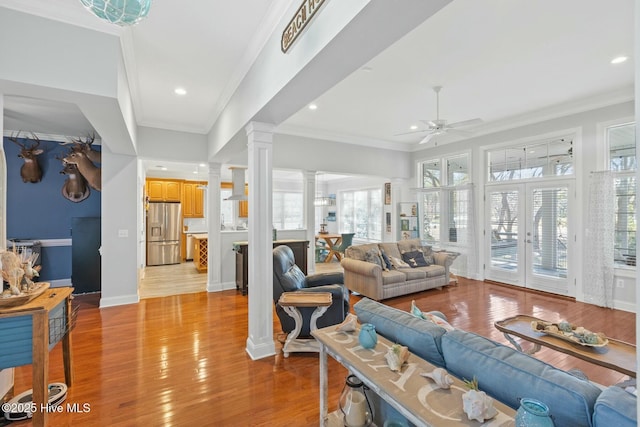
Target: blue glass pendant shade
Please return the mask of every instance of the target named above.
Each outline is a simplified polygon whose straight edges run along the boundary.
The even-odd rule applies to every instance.
[[[111,23],[123,26],[130,25],[134,25],[147,16],[151,5],[151,0],[80,0],[82,4],[99,18]]]

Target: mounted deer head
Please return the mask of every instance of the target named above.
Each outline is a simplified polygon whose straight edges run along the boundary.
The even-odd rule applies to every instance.
[[[73,144],[72,151],[79,151],[84,153],[88,159],[95,163],[101,163],[101,152],[96,150],[92,149],[92,145],[95,139],[95,133],[91,136],[87,136],[86,141],[82,141],[81,139],[72,139]]]
[[[28,147],[18,141],[19,131],[16,136],[9,137],[8,139],[18,145],[21,150],[18,156],[24,159],[24,163],[21,168],[21,176],[24,182],[36,183],[41,181],[42,177],[42,171],[36,157],[44,152],[44,150],[38,148],[40,141],[34,133],[32,133],[33,140],[35,143]]]
[[[80,173],[77,167],[77,165],[69,163],[64,163],[64,169],[60,173],[68,176],[67,177],[61,190],[63,197],[75,203],[77,203],[82,201],[89,197],[90,193],[90,189],[85,178]]]
[[[88,158],[84,152],[73,151],[63,158],[63,162],[76,165],[78,170],[88,183],[90,187],[98,191],[101,191],[101,169],[95,166]]]

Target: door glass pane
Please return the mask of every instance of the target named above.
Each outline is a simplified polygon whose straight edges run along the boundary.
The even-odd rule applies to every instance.
[[[496,268],[513,271],[517,271],[518,267],[518,255],[517,251],[518,231],[518,190],[512,190],[510,191],[502,191],[490,193],[490,204],[491,250],[491,267]]]
[[[440,219],[439,215],[440,209],[440,193],[437,191],[432,191],[423,194],[423,200],[421,214],[422,212],[423,230],[423,237],[429,244],[434,245],[438,244],[440,241]]]
[[[563,278],[567,278],[567,228],[568,194],[567,187],[548,189],[534,189],[532,193],[532,233],[526,244],[533,245],[531,262],[534,274]]]

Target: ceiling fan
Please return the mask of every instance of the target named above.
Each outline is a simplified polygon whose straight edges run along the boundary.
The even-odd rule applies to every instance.
[[[423,144],[427,143],[437,136],[445,134],[450,132],[468,135],[472,133],[461,129],[460,128],[471,126],[482,123],[482,119],[478,118],[452,123],[447,123],[447,120],[440,119],[439,114],[439,93],[443,86],[434,86],[433,89],[436,94],[436,110],[437,112],[435,120],[419,120],[424,123],[429,127],[427,129],[417,130],[396,135],[404,135],[408,134],[428,132],[426,136],[418,144]]]

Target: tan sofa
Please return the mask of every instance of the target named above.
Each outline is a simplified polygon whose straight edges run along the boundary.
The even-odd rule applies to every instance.
[[[345,255],[341,262],[344,272],[344,285],[352,291],[376,300],[381,300],[434,288],[439,288],[449,284],[449,267],[458,254],[444,251],[434,252],[430,246],[423,246],[418,238],[389,243],[353,245],[345,250]],[[402,266],[402,254],[414,253],[419,250],[430,265],[413,267],[408,265]],[[375,259],[375,253],[380,254],[380,261]],[[391,268],[387,268],[387,260],[391,261]]]

